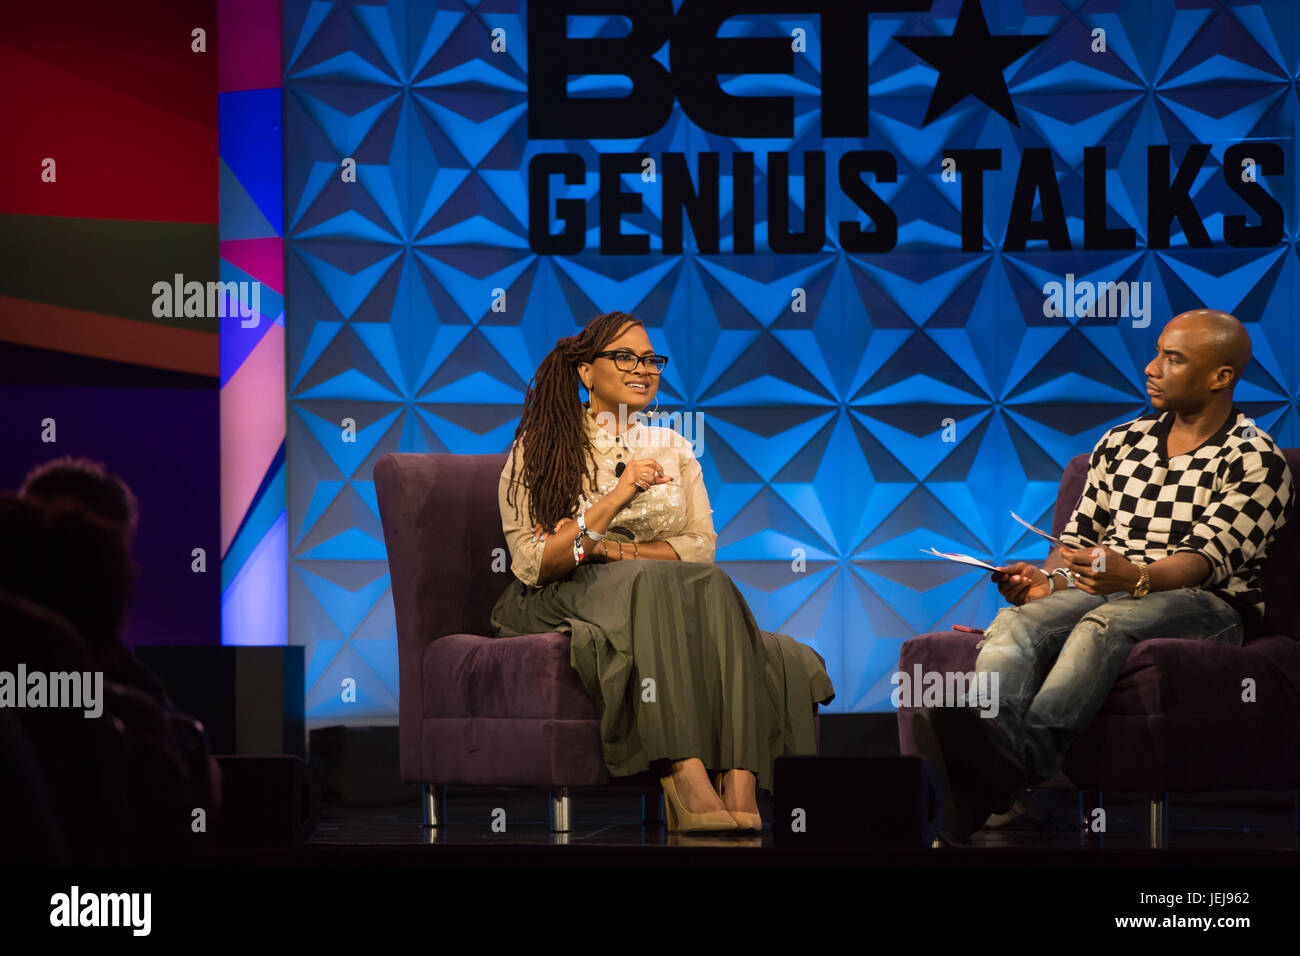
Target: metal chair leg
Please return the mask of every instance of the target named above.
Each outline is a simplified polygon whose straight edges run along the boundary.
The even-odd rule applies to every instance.
[[[570,828],[570,813],[571,805],[568,787],[560,787],[549,792],[549,809],[550,831],[555,832],[568,832]]]
[[[1167,843],[1168,815],[1168,793],[1152,793],[1147,795],[1147,848],[1158,849],[1165,848]]]
[[[447,825],[445,795],[446,797],[446,789],[443,785],[422,784],[423,824],[427,827],[442,827]]]

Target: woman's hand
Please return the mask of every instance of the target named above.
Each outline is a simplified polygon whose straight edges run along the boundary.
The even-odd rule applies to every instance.
[[[636,459],[628,462],[614,490],[627,501],[631,501],[642,491],[647,490],[654,485],[666,483],[673,479],[665,475],[663,467],[654,459]]]
[[[628,462],[611,494],[616,495],[615,502],[627,503],[634,499],[639,493],[655,485],[669,482],[674,479],[664,473],[664,468],[655,459],[636,459]],[[563,524],[568,524],[573,519],[565,519],[548,530],[540,523],[534,524],[532,542],[545,541],[547,537],[558,533],[558,528]],[[606,558],[602,550],[600,557],[607,560],[618,560]]]

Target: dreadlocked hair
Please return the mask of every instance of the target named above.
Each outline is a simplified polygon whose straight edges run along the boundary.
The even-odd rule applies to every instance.
[[[539,366],[526,391],[523,412],[515,434],[516,451],[523,456],[522,482],[530,494],[529,524],[541,524],[547,529],[576,513],[585,477],[596,487],[596,461],[583,419],[587,413],[579,397],[578,363],[589,362],[628,326],[643,324],[629,313],[614,311],[594,317],[578,334],[561,338]],[[506,500],[518,509],[514,501],[516,462],[513,456]]]

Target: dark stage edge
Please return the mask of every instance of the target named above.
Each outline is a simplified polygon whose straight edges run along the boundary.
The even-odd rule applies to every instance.
[[[1073,822],[1079,818],[1077,792],[1043,792],[1032,797],[1035,818],[996,818],[972,838],[971,845],[890,849],[844,846],[777,846],[773,834],[773,806],[769,795],[759,794],[765,826],[762,834],[671,834],[660,824],[643,824],[637,792],[573,791],[570,829],[566,834],[550,832],[545,791],[451,787],[446,797],[448,826],[425,828],[420,805],[326,808],[306,844],[298,847],[224,848],[215,850],[206,861],[216,865],[297,866],[644,866],[1030,866],[1252,866],[1300,868],[1300,845],[1294,793],[1237,794],[1237,803],[1226,803],[1223,795],[1170,795],[1170,824],[1163,849],[1148,849],[1142,824],[1144,805],[1135,795],[1107,794],[1103,802],[1109,818],[1107,834],[1086,833]],[[506,810],[507,832],[494,832],[489,823],[496,808]]]
[[[1018,817],[976,833],[972,846],[899,848],[775,846],[771,797],[759,793],[765,828],[761,836],[669,834],[661,824],[642,824],[640,792],[610,788],[573,792],[569,833],[550,833],[545,790],[448,787],[446,828],[426,828],[418,802],[378,807],[327,806],[307,842],[295,847],[202,847],[200,856],[166,866],[0,870],[11,892],[0,896],[0,923],[44,935],[52,896],[78,884],[83,890],[151,892],[156,938],[192,943],[197,926],[206,942],[245,946],[253,935],[277,926],[301,944],[375,943],[375,932],[429,934],[453,922],[497,938],[531,938],[550,925],[621,939],[643,935],[649,923],[693,926],[701,919],[723,932],[771,947],[784,923],[824,931],[887,933],[929,951],[970,944],[977,935],[1013,927],[1021,940],[1067,933],[1072,941],[1130,935],[1143,927],[1118,925],[1120,918],[1245,918],[1269,939],[1294,930],[1295,901],[1300,893],[1300,841],[1292,792],[1172,795],[1166,848],[1149,850],[1141,827],[1143,804],[1135,795],[1106,794],[1109,833],[1102,838],[1074,826],[1080,795],[1069,790],[1034,794],[1035,823]],[[1166,906],[1142,901],[1144,893],[1247,893],[1247,904]],[[507,833],[493,833],[489,822],[496,807],[506,810]],[[1243,927],[1213,926],[1211,935],[1240,942]]]

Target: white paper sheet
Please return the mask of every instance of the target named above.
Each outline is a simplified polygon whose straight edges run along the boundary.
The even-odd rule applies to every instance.
[[[1019,523],[1029,530],[1035,533],[1057,545],[1064,547],[1063,543],[1057,538],[1035,527],[1011,511],[1011,516]]]
[[[939,552],[932,548],[921,548],[921,552],[944,558],[948,560],[996,572],[1001,569],[971,556],[963,554]]]

